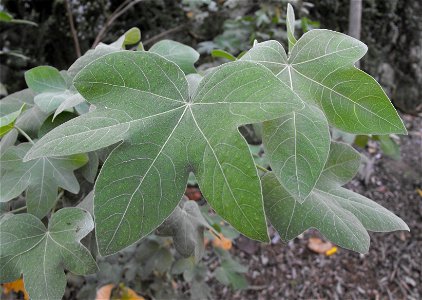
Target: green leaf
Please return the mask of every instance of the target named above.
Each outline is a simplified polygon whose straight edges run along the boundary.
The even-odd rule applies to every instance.
[[[18,111],[8,114],[4,116],[0,117],[0,137],[2,137],[14,128],[15,121],[22,112],[24,105],[22,105],[22,106]]]
[[[4,11],[0,11],[0,21],[3,22],[9,22],[13,20],[13,16],[8,13]]]
[[[126,45],[133,45],[137,43],[141,40],[141,32],[138,27],[134,27],[130,29],[124,34],[125,38],[124,43]]]
[[[282,185],[295,199],[301,203],[306,199],[313,189],[323,170],[325,164],[327,160],[330,147],[330,135],[327,121],[323,113],[318,108],[308,105],[303,109],[286,115],[278,119],[264,123],[264,130],[263,143],[272,169]]]
[[[224,58],[230,61],[236,61],[236,57],[235,57],[231,54],[224,50],[219,49],[215,49],[211,51],[211,56],[215,58]]]
[[[0,156],[9,148],[14,145],[17,140],[18,136],[18,131],[17,129],[13,129],[4,135],[0,141]]]
[[[80,104],[85,102],[85,99],[78,93],[67,98],[59,105],[54,114],[53,119],[55,118],[61,113],[66,110],[68,110]]]
[[[72,78],[74,78],[79,71],[80,71],[86,66],[98,58],[111,53],[121,51],[121,48],[117,48],[110,45],[105,45],[107,44],[100,43],[95,49],[91,49],[87,51],[84,55],[80,57],[69,67],[68,71],[68,75]]]
[[[36,136],[38,130],[48,115],[40,110],[34,103],[34,93],[29,89],[24,89],[24,90],[14,93],[0,100],[0,117],[14,112],[20,109],[24,105],[23,111],[16,120],[15,125],[22,129],[28,134]]]
[[[55,118],[55,117],[51,115],[48,117],[40,128],[38,133],[38,137],[42,137],[43,136],[53,129],[62,124],[72,119],[78,115],[75,114],[70,112],[66,112],[59,115],[59,116]]]
[[[39,66],[25,72],[25,79],[29,88],[37,94],[34,99],[34,101],[39,108],[46,113],[50,113],[57,109],[63,101],[72,96],[73,94],[67,87],[66,81],[57,69],[49,66]]]
[[[295,16],[293,8],[289,2],[287,5],[286,25],[287,25],[288,46],[289,52],[290,52],[297,41],[294,34],[295,32]]]
[[[342,247],[366,254],[369,248],[369,236],[366,230],[381,232],[400,230],[409,230],[407,225],[399,218],[386,209],[367,198],[339,186],[349,181],[356,174],[360,161],[360,155],[348,145],[339,143],[332,143],[329,157],[324,170],[315,188],[305,202],[301,204],[294,199],[279,183],[275,175],[271,172],[264,175],[262,181],[266,214],[274,228],[278,231],[282,239],[286,241],[294,238],[309,228],[316,228],[327,238]]]
[[[0,262],[0,282],[9,282],[19,279],[23,273],[24,286],[32,299],[41,299],[45,300],[56,299],[62,299],[66,285],[66,277],[63,268],[79,275],[94,273],[97,269],[96,263],[89,251],[79,241],[95,228],[93,221],[88,212],[77,208],[64,208],[53,214],[47,230],[39,219],[30,214],[21,214],[3,218],[0,223]]]
[[[22,159],[31,147],[30,143],[22,143],[17,146],[11,147],[0,157],[2,175],[0,182],[1,186],[0,193],[0,202],[6,202],[18,196],[26,189],[26,202],[28,212],[40,218],[44,217],[55,204],[59,186],[75,194],[79,192],[79,184],[72,171],[84,165],[87,161],[87,156],[83,154],[74,155],[70,157],[56,158],[50,158],[44,157],[28,162],[23,162]]]
[[[197,51],[190,47],[175,41],[169,40],[162,40],[153,45],[149,50],[149,52],[155,53],[160,55],[173,62],[179,66],[185,74],[196,73],[196,68],[195,70],[194,64],[199,58],[200,55]]]
[[[242,60],[250,60],[259,62],[271,69],[281,81],[289,85],[298,96],[309,104],[316,104],[321,108],[332,125],[347,132],[365,134],[375,133],[379,134],[394,133],[406,133],[406,130],[396,111],[380,86],[371,76],[354,67],[354,63],[364,55],[367,49],[366,45],[355,39],[343,34],[327,30],[311,30],[303,35],[293,47],[290,55],[287,59],[285,51],[277,41],[269,41],[258,44],[242,57]]]
[[[108,55],[96,60],[79,73],[74,83],[78,90],[87,101],[97,106],[96,110],[72,120],[53,130],[37,142],[25,158],[30,159],[45,156],[59,156],[96,150],[123,140],[122,144],[113,150],[101,170],[95,186],[95,219],[100,253],[108,255],[128,246],[151,232],[167,218],[176,206],[184,192],[189,173],[195,173],[203,194],[213,208],[240,232],[253,239],[268,241],[267,228],[261,200],[261,189],[255,166],[247,145],[237,128],[241,125],[269,120],[301,107],[302,103],[287,86],[277,84],[278,80],[266,68],[252,62],[233,62],[214,69],[202,79],[194,95],[188,97],[188,84],[182,71],[174,64],[158,55],[148,52],[120,52]]]
[[[373,137],[377,140],[380,144],[381,149],[385,155],[386,155],[396,160],[400,160],[401,156],[400,152],[400,148],[398,144],[389,136],[387,135],[378,135]]]
[[[156,235],[167,236],[172,236],[175,249],[184,257],[194,256],[196,262],[200,261],[205,251],[204,242],[204,230],[211,228],[202,215],[197,204],[193,201],[185,201],[182,206],[176,206],[176,209],[172,213],[156,230]]]
[[[95,152],[91,152],[87,153],[89,160],[87,164],[80,169],[81,173],[88,182],[94,183],[96,177],[98,173],[99,165],[99,157],[97,153]]]

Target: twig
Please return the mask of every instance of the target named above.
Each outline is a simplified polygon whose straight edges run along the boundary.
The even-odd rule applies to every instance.
[[[71,31],[73,38],[75,50],[76,54],[78,58],[81,56],[81,51],[79,42],[77,32],[74,25],[72,10],[69,1],[71,0],[65,0],[65,2],[67,13]]]
[[[22,129],[15,125],[14,127],[27,139],[30,143],[34,145],[34,144],[33,140],[29,137],[30,136],[26,134],[25,131],[22,130]]]
[[[126,0],[110,15],[106,21],[106,22],[100,31],[97,35],[91,48],[95,48],[99,43],[104,36],[108,29],[116,19],[117,19],[135,5],[144,0]]]
[[[27,206],[25,206],[9,211],[9,213],[14,213],[19,212],[23,210],[27,209]]]
[[[183,24],[181,25],[180,25],[171,29],[167,30],[144,41],[143,44],[144,46],[151,43],[156,41],[167,35],[178,31],[182,29],[187,25]]]

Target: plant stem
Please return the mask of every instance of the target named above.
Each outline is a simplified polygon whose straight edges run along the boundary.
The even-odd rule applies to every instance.
[[[19,212],[23,210],[27,209],[27,206],[25,206],[9,211],[9,213],[14,213]]]
[[[258,169],[264,172],[265,173],[269,172],[269,170],[257,164],[255,164],[257,168]]]
[[[138,3],[144,1],[142,0],[133,0],[131,3],[131,0],[126,0],[107,18],[106,22],[96,37],[94,42],[91,48],[95,48],[98,45],[113,22],[126,12],[132,7]]]
[[[34,144],[33,140],[29,137],[30,136],[26,134],[25,131],[22,130],[22,129],[15,125],[14,127],[25,137],[28,141],[34,145]]]
[[[73,18],[72,10],[71,5],[69,2],[71,0],[65,0],[65,4],[67,12],[68,18],[69,23],[72,35],[74,42],[75,51],[78,58],[81,56],[81,51],[77,33],[74,23]]]

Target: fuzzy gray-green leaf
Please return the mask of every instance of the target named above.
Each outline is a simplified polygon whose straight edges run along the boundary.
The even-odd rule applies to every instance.
[[[48,228],[36,217],[30,214],[21,214],[3,218],[0,222],[0,282],[8,282],[16,280],[23,274],[24,285],[31,299],[44,300],[62,299],[66,285],[66,277],[63,268],[80,275],[90,274],[96,271],[97,266],[89,251],[79,241],[95,228],[92,219],[88,212],[77,208],[64,208],[55,213],[51,219]]]
[[[11,147],[1,156],[0,160],[1,164],[0,195],[0,202],[6,202],[18,196],[24,191],[26,191],[26,201],[28,212],[40,218],[44,217],[54,205],[57,197],[58,188],[61,187],[73,193],[78,193],[79,189],[79,184],[72,172],[83,165],[87,162],[87,156],[83,154],[74,155],[69,157],[55,158],[44,157],[24,163],[22,159],[31,147],[30,143],[22,143],[17,146]]]
[[[271,172],[264,175],[262,179],[265,209],[268,218],[283,240],[293,239],[307,229],[316,228],[328,239],[342,247],[363,253],[367,252],[369,248],[369,236],[366,230],[382,232],[401,230],[409,230],[407,225],[398,217],[373,201],[340,186],[355,175],[360,161],[359,155],[349,145],[338,143],[331,143],[330,155],[323,172],[316,186],[304,203],[299,203],[281,186],[275,175]]]
[[[189,97],[188,82],[179,67],[159,55],[144,51],[134,52],[123,51],[101,57],[83,69],[75,79],[74,84],[85,99],[99,108],[94,111],[74,119],[53,130],[37,142],[25,159],[31,159],[45,155],[61,155],[95,150],[123,140],[121,144],[113,150],[101,170],[95,186],[94,211],[100,253],[106,255],[114,253],[144,237],[160,225],[173,211],[183,194],[189,173],[195,173],[204,196],[218,213],[238,230],[250,238],[266,241],[268,239],[259,178],[246,142],[236,129],[240,125],[268,120],[302,107],[302,103],[287,86],[278,85],[278,80],[268,69],[256,63],[246,62],[231,62],[215,69],[202,79],[193,95]]]
[[[378,83],[369,75],[354,67],[354,63],[360,59],[367,51],[367,47],[361,42],[349,36],[333,31],[316,29],[306,33],[295,43],[286,63],[284,51],[277,41],[269,41],[258,44],[249,51],[242,59],[244,60],[263,61],[255,56],[264,57],[264,52],[266,58],[263,64],[272,66],[271,70],[285,83],[289,85],[303,100],[311,104],[317,104],[321,108],[332,125],[347,132],[367,134],[406,133],[406,129],[388,98]],[[280,59],[276,60],[275,48],[280,48]]]

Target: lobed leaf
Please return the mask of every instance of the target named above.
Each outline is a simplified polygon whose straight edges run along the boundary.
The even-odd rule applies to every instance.
[[[268,238],[259,180],[255,166],[247,145],[237,129],[240,125],[268,120],[302,107],[302,103],[287,86],[281,86],[271,72],[258,64],[249,62],[233,62],[215,69],[201,80],[193,95],[189,97],[188,84],[182,71],[174,64],[160,56],[149,52],[118,52],[101,57],[83,69],[75,79],[74,83],[78,90],[87,101],[98,106],[97,110],[74,119],[53,130],[36,143],[25,159],[31,159],[45,155],[54,156],[95,150],[123,140],[124,142],[114,149],[103,166],[97,180],[94,195],[94,212],[100,253],[108,255],[128,246],[151,232],[163,222],[175,208],[184,192],[189,173],[194,172],[205,197],[218,213],[241,232],[251,238],[266,241]]]
[[[1,166],[1,175],[0,202],[6,202],[18,196],[24,191],[26,191],[26,197],[27,211],[32,214],[40,218],[44,217],[55,204],[58,190],[61,187],[73,193],[79,193],[79,184],[73,173],[74,170],[84,165],[87,161],[87,156],[83,154],[74,155],[70,157],[52,158],[44,157],[28,162],[23,162],[22,159],[31,147],[30,143],[22,143],[17,146],[10,147],[0,158]]]
[[[355,68],[353,64],[365,54],[367,47],[358,40],[343,34],[327,30],[319,30],[315,29],[304,34],[293,47],[288,59],[281,45],[276,41],[269,41],[257,44],[241,60],[250,60],[260,62],[270,68],[280,80],[287,84],[305,101],[310,104],[316,104],[321,108],[332,125],[347,132],[366,134],[406,133],[406,130],[396,111],[380,86],[372,77],[362,71]],[[277,48],[280,52],[277,57],[275,52]]]
[[[295,199],[301,203],[306,199],[313,189],[320,176],[328,157],[330,146],[330,135],[327,121],[323,113],[316,106],[307,105],[304,109],[290,113],[278,119],[264,123],[263,143],[273,171],[283,186]]]
[[[93,220],[87,211],[77,208],[64,208],[53,214],[47,229],[38,218],[30,214],[21,214],[6,217],[0,220],[0,282],[9,282],[20,278],[22,273],[25,287],[31,298],[47,300],[54,299],[62,299],[66,285],[66,276],[63,269],[66,269],[76,274],[83,275],[96,272],[97,266],[89,251],[80,242],[94,227]]]
[[[332,143],[329,158],[317,185],[305,202],[301,204],[297,201],[281,186],[276,177],[272,172],[265,174],[262,179],[265,210],[268,218],[283,240],[291,240],[309,228],[316,228],[328,239],[342,247],[366,254],[369,248],[369,236],[366,230],[385,232],[399,230],[409,230],[408,226],[400,218],[376,203],[360,195],[339,186],[355,175],[361,157],[349,145],[338,143]]]

